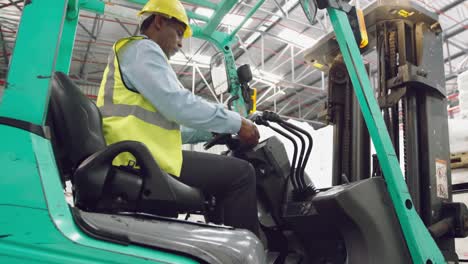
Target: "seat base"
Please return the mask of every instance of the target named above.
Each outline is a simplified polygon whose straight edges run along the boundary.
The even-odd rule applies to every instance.
[[[229,227],[196,223],[170,218],[141,214],[131,214],[127,215],[119,214],[105,214],[85,212],[77,208],[72,208],[73,213],[76,223],[89,235],[98,239],[128,245],[133,244],[151,248],[167,250],[191,256],[195,259],[212,264],[238,263],[243,264],[261,264],[266,263],[266,259],[263,245],[255,235],[247,230],[236,229]]]

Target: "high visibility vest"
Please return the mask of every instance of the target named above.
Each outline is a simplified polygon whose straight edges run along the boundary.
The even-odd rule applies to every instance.
[[[127,88],[122,78],[117,55],[119,50],[124,46],[132,41],[144,39],[144,37],[129,37],[117,41],[113,47],[113,53],[110,55],[108,64],[105,70],[99,91],[97,100],[97,104],[103,117],[103,129],[105,140],[108,145],[122,141],[128,140],[137,141],[145,144],[162,170],[175,176],[180,176],[182,164],[182,142],[180,126],[176,123],[167,119],[147,100],[142,95]],[[126,152],[119,155],[114,159],[113,164],[117,166],[122,165],[127,165],[136,159],[131,154]]]

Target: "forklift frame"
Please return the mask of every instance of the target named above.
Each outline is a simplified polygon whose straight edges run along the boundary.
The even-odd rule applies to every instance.
[[[55,71],[69,72],[79,14],[79,10],[88,10],[101,14],[105,13],[106,5],[98,0],[50,0],[32,1],[26,0],[5,87],[0,93],[0,132],[3,136],[0,140],[0,162],[4,171],[0,188],[2,200],[0,214],[5,232],[0,237],[12,237],[13,241],[0,239],[0,251],[7,252],[7,257],[16,257],[28,255],[30,259],[39,260],[53,254],[64,260],[75,263],[86,263],[106,258],[106,254],[117,252],[125,256],[119,262],[143,263],[147,258],[165,263],[197,263],[188,257],[166,252],[135,246],[125,246],[92,239],[82,232],[75,223],[65,200],[47,128],[45,123],[48,107],[51,79]],[[338,8],[326,6],[370,135],[374,143],[389,193],[403,233],[414,263],[445,263],[442,253],[415,210],[390,138],[372,89],[364,64],[346,13]],[[221,20],[237,4],[236,0],[224,0],[217,4],[202,0],[186,0],[186,2],[213,9],[215,14],[210,18],[189,12],[189,17],[207,22],[204,27],[193,25],[194,36],[211,42],[224,54],[232,95],[239,95],[235,107],[243,115],[247,115],[231,48],[235,35],[247,20],[265,1],[260,0],[233,32],[228,34],[215,30]],[[41,247],[29,245],[38,242],[47,238],[53,243]],[[38,231],[31,235],[23,233],[25,225]],[[146,0],[133,0],[129,2],[144,4]],[[28,223],[29,219],[34,219],[34,223]]]

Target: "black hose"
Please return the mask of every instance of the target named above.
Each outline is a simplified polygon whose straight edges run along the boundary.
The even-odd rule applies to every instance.
[[[287,177],[291,179],[292,186],[293,184],[294,189],[298,189],[298,186],[294,177],[293,176],[295,172],[296,171],[297,171],[296,167],[297,149],[298,149],[296,141],[291,136],[284,132],[276,128],[271,126],[266,120],[264,123],[261,123],[264,125],[272,129],[272,130],[285,137],[293,143],[294,148],[294,152],[289,176]]]
[[[232,110],[232,103],[236,100],[240,98],[238,97],[240,96],[236,95],[232,97],[228,100],[227,105],[229,110]]]
[[[300,176],[300,173],[302,166],[304,156],[305,148],[306,147],[302,147],[301,150],[298,161],[297,169],[295,173],[295,177],[296,181],[298,184],[300,189],[305,189],[306,185],[304,181]],[[303,137],[296,131],[292,128],[287,125],[288,123],[285,122],[281,120],[278,124],[289,132],[291,133],[300,139],[302,146],[305,146],[305,141]]]
[[[305,169],[311,153],[313,145],[313,140],[309,133],[306,131],[296,126],[285,121],[281,121],[283,122],[292,128],[304,134],[308,138],[309,142],[308,148],[306,154],[304,161],[303,161],[301,169],[300,174],[301,177],[303,182],[305,183],[304,175]]]
[[[300,139],[302,145],[301,152],[299,157],[297,169],[295,174],[296,180],[300,188],[301,189],[305,189],[306,185],[304,180],[300,175],[301,172],[304,155],[305,145],[305,140],[301,137],[299,133],[289,126],[288,127],[289,123],[285,122],[279,115],[273,112],[265,111],[264,111],[261,117],[265,120],[271,121],[277,123],[282,127]]]

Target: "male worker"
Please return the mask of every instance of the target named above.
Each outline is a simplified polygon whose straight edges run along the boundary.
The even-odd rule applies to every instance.
[[[182,151],[182,140],[180,126],[189,127],[193,130],[237,134],[244,145],[254,146],[258,143],[259,135],[256,126],[251,122],[243,118],[237,113],[224,109],[223,105],[211,104],[182,87],[168,61],[175,54],[182,48],[182,39],[190,37],[192,33],[184,7],[178,0],[150,0],[139,13],[141,17],[140,31],[142,35],[118,40],[115,44],[102,80],[97,103],[103,116],[103,128],[107,144],[128,140],[140,141],[148,147],[160,167],[186,184],[200,189],[206,193],[214,195],[224,211],[224,224],[240,228],[244,228],[258,234],[255,176],[253,167],[247,162],[236,158],[204,153]],[[118,156],[113,162],[117,165],[126,165],[135,160],[128,152]]]

